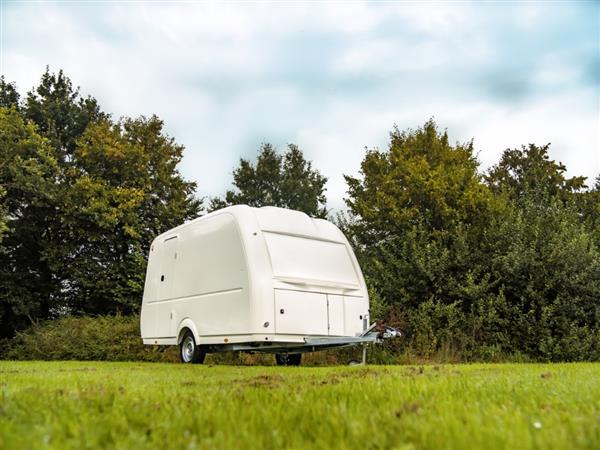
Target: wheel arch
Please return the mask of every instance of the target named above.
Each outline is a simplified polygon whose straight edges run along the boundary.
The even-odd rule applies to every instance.
[[[177,344],[178,346],[181,342],[186,329],[188,329],[191,331],[195,341],[197,345],[199,345],[200,337],[198,333],[197,329],[193,321],[189,318],[184,318],[180,323],[178,327],[177,336]]]

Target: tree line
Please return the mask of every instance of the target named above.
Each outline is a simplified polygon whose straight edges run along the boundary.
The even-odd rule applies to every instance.
[[[233,174],[233,186],[221,197],[199,198],[196,184],[184,179],[178,170],[184,148],[164,131],[164,124],[157,116],[115,119],[101,109],[96,99],[83,96],[64,73],[45,71],[38,86],[21,98],[15,84],[0,78],[0,313],[0,337],[8,337],[38,321],[69,315],[131,314],[140,309],[148,247],[154,236],[187,220],[230,204],[271,205],[300,210],[314,217],[328,217],[342,228],[356,251],[370,290],[372,315],[404,330],[406,337],[392,350],[413,352],[426,358],[442,351],[473,359],[490,359],[513,355],[539,360],[585,360],[600,358],[600,176],[589,185],[584,177],[566,177],[566,167],[550,159],[550,145],[531,145],[506,150],[497,164],[483,173],[471,142],[453,144],[432,119],[417,129],[392,129],[387,150],[367,149],[358,176],[347,176],[347,211],[332,217],[326,205],[325,188],[327,180],[294,143],[280,153],[268,142],[261,146],[255,161],[241,159]]]

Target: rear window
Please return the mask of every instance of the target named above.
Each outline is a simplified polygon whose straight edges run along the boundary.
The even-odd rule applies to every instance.
[[[286,278],[299,281],[306,280],[357,286],[358,284],[357,275],[345,244],[299,237],[282,234],[263,232],[271,259],[274,275],[279,278]]]

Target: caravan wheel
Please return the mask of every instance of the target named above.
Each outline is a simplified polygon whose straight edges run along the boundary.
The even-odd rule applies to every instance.
[[[180,358],[183,363],[202,364],[204,361],[206,353],[201,347],[196,344],[195,340],[191,331],[187,330],[184,335],[182,340],[180,344]]]
[[[277,366],[299,366],[301,363],[302,354],[300,353],[293,354],[285,353],[281,353],[275,355]]]

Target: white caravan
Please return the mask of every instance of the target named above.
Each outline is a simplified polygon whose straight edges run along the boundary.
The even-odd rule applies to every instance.
[[[191,363],[202,363],[207,352],[230,351],[271,352],[276,354],[277,363],[283,365],[299,365],[302,352],[377,341],[380,336],[369,323],[369,299],[362,273],[347,239],[335,225],[325,220],[312,218],[302,212],[273,207],[253,208],[242,204],[218,210],[161,234],[153,241],[150,250],[141,313],[141,335],[145,345],[180,345],[181,361]]]

